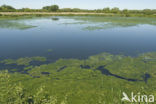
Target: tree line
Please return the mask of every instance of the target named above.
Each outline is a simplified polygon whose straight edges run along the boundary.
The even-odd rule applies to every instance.
[[[28,8],[16,9],[14,7],[7,5],[4,5],[0,6],[0,12],[88,12],[103,13],[108,13],[123,14],[139,14],[152,15],[156,15],[156,9],[152,9],[136,10],[127,10],[129,9],[120,10],[120,9],[116,7],[112,8],[106,7],[108,8],[98,9],[90,10],[86,9],[72,8],[64,8],[60,9],[58,5],[56,5],[46,6],[41,9],[32,9]]]

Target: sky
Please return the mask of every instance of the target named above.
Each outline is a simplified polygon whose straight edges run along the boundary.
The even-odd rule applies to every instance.
[[[121,9],[148,9],[146,8],[151,9],[156,9],[156,0],[0,0],[0,5],[1,5],[5,4],[10,5],[18,9],[21,8],[25,8],[29,7],[27,8],[39,9],[43,7],[44,6],[55,4],[59,5],[60,8],[73,8],[90,9],[99,9],[107,7],[114,8],[112,7],[117,7]]]

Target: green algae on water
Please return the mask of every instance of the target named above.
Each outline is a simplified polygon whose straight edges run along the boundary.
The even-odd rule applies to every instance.
[[[8,64],[14,64],[27,66],[31,63],[30,62],[34,61],[45,62],[47,59],[45,57],[37,56],[35,57],[27,57],[21,58],[14,60],[16,59],[6,59],[2,61],[1,62],[1,63]]]

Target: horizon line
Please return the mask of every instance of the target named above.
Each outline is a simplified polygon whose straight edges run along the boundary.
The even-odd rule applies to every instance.
[[[96,8],[92,9],[87,8],[89,9],[85,8],[79,8],[75,7],[75,8],[83,10],[95,10],[107,8],[113,9],[114,8],[119,8],[119,10],[125,10],[123,9],[132,10],[146,10],[144,9],[156,10],[156,8],[154,9],[149,8],[139,9],[130,9],[126,8],[122,9],[119,7],[109,7],[97,8],[95,9]],[[21,9],[25,8],[34,9],[41,9],[46,6],[53,6],[51,5],[46,5],[39,8],[33,8],[27,7],[17,8],[11,5],[5,4],[4,4],[0,5],[1,6],[6,5],[11,6],[16,9]],[[63,7],[59,9],[71,8],[69,9],[75,9],[72,7]],[[58,4],[54,4],[52,5],[56,5]],[[58,6],[60,7],[59,4]]]

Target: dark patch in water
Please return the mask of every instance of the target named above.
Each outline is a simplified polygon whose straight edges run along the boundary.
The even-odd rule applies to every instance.
[[[65,66],[61,67],[61,68],[56,71],[59,72],[65,69],[67,66]]]
[[[25,70],[23,69],[27,66],[23,65],[12,64],[8,64],[0,63],[0,70],[5,70],[6,69],[11,73],[18,72],[22,74],[28,74],[28,71],[32,70],[30,69]],[[51,63],[47,61],[43,62],[37,61],[33,61],[31,62],[30,62],[29,66],[39,66],[43,64],[46,64]],[[14,69],[16,70],[11,70]]]
[[[0,63],[0,70],[4,70],[5,69],[9,70],[10,69],[11,70],[12,69],[16,69],[18,71],[22,69],[24,69],[25,66],[23,65],[10,64],[6,64]],[[10,72],[11,72],[12,71],[10,71]]]
[[[101,74],[103,74],[112,76],[113,74],[108,71],[110,70],[105,69],[105,66],[100,66],[96,69],[99,70],[103,73]]]
[[[146,72],[143,76],[143,78],[145,82],[146,84],[148,80],[150,77],[151,79],[151,75],[147,73]]]
[[[92,68],[88,65],[81,65],[79,66],[83,69],[89,69]]]
[[[52,20],[54,21],[58,21],[60,19],[56,17],[53,17]]]
[[[114,74],[113,74],[108,70],[104,67],[106,66],[100,66],[96,69],[99,70],[103,73],[101,74],[104,74],[108,76],[113,76],[117,78],[123,79],[129,81],[143,81],[141,80],[135,79],[127,78]]]
[[[25,70],[20,72],[22,74],[30,74],[27,72],[32,69],[29,69],[30,70]]]

